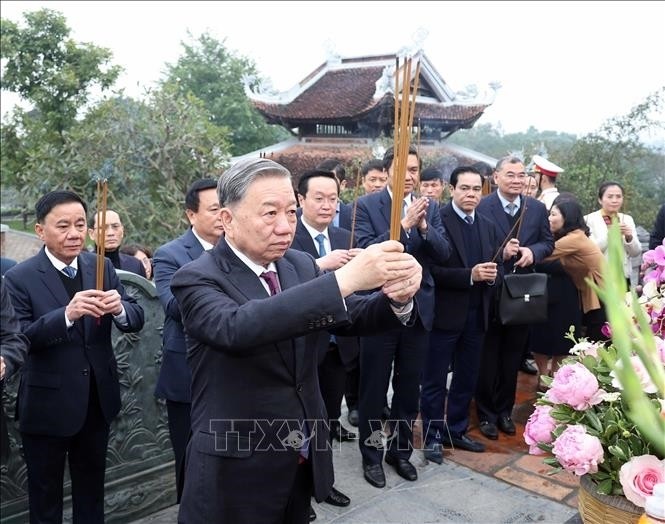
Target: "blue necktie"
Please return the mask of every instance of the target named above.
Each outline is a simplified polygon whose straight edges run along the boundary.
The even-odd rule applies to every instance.
[[[65,266],[62,270],[63,274],[64,273],[71,279],[75,278],[77,272],[76,269],[70,266]]]
[[[516,204],[511,202],[506,206],[508,214],[512,217],[514,216],[517,208],[517,206]]]
[[[324,242],[325,241],[325,237],[324,235],[320,233],[314,238],[317,240],[318,244],[318,249],[320,257],[327,255]],[[334,335],[330,335],[330,343],[335,343],[336,345],[336,339]]]
[[[469,215],[466,215],[464,218],[465,222],[470,225],[474,224],[473,223],[473,217]]]
[[[325,242],[325,237],[323,234],[319,234],[314,238],[317,240],[318,244],[318,248],[319,256],[322,257],[326,255]]]

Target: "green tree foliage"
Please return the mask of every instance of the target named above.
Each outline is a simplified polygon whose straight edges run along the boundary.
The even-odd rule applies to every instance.
[[[108,177],[109,198],[107,204],[121,215],[128,239],[155,246],[180,235],[187,224],[184,217],[184,197],[187,188],[196,178],[217,177],[228,160],[228,142],[225,129],[212,125],[201,102],[193,96],[183,97],[171,89],[165,88],[154,92],[145,104],[125,97],[105,101],[88,113],[81,124],[72,129],[67,138],[64,161],[67,171],[67,184],[86,198],[94,211],[96,196],[95,176]],[[51,179],[52,186],[58,186],[58,179]]]
[[[597,193],[599,185],[604,181],[613,180],[623,185],[626,191],[624,210],[633,216],[637,223],[649,230],[653,224],[658,207],[665,201],[665,158],[663,152],[647,145],[642,140],[645,135],[661,133],[665,124],[657,115],[662,115],[665,92],[665,87],[647,96],[645,100],[627,113],[607,120],[598,131],[579,138],[572,134],[549,131],[539,131],[532,126],[524,133],[505,134],[490,124],[480,124],[469,130],[459,131],[451,138],[451,142],[498,158],[513,152],[521,152],[525,161],[529,162],[533,154],[541,154],[544,150],[552,160],[565,169],[565,173],[558,178],[557,185],[560,190],[574,192],[587,214],[599,208]]]
[[[562,156],[562,165],[566,167],[566,172],[559,185],[564,190],[574,192],[583,206],[588,211],[598,209],[597,192],[599,185],[605,181],[617,181],[625,188],[624,211],[632,215],[638,224],[650,229],[655,219],[658,207],[665,201],[665,158],[662,152],[646,146],[641,139],[645,132],[655,132],[664,128],[665,123],[656,116],[661,112],[665,101],[665,87],[647,96],[646,100],[630,110],[627,114],[609,119],[598,131],[587,135],[578,140],[566,155]]]
[[[246,96],[243,82],[245,78],[255,78],[257,74],[254,63],[245,57],[237,56],[226,48],[223,44],[205,32],[192,42],[182,44],[184,52],[175,64],[167,64],[163,85],[173,85],[182,94],[192,94],[201,100],[210,114],[210,119],[213,124],[229,128],[231,135],[231,154],[235,156],[250,152],[282,140],[290,136],[282,127],[268,125]]]
[[[505,134],[498,128],[493,127],[492,124],[478,124],[469,130],[462,130],[455,133],[450,140],[454,143],[483,153],[493,157],[499,158],[516,151],[522,151],[526,158],[538,153],[545,147],[552,158],[558,157],[555,153],[565,151],[573,146],[578,138],[573,134],[550,131],[538,131],[533,125],[525,132]]]
[[[63,133],[73,124],[79,110],[86,104],[92,88],[106,89],[112,86],[121,70],[118,66],[110,65],[111,51],[88,43],[78,43],[69,38],[70,30],[63,15],[50,9],[24,13],[25,28],[7,19],[0,20],[2,71],[2,89],[16,93],[34,105],[44,130],[56,134],[54,138],[62,140]]]

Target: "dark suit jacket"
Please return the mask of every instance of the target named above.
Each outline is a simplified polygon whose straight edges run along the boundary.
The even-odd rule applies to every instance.
[[[339,227],[350,231],[352,226],[352,222],[353,204],[341,202],[340,204],[339,219]]]
[[[104,417],[109,424],[120,410],[120,395],[116,362],[111,343],[112,315],[104,315],[98,324],[96,319],[86,316],[76,321],[70,329],[66,327],[64,310],[70,299],[59,275],[42,248],[38,254],[9,270],[5,277],[22,330],[30,342],[30,349],[23,367],[17,401],[17,412],[21,431],[34,434],[57,436],[71,436],[81,429],[87,413],[91,370],[94,376]],[[115,289],[120,293],[127,318],[127,326],[116,326],[123,332],[136,332],[142,328],[144,321],[144,310],[126,293],[110,261],[105,258],[104,275],[104,290]],[[82,251],[78,257],[78,267],[81,274],[83,289],[94,289],[96,274],[96,255]]]
[[[548,212],[545,205],[533,198],[522,196],[522,210],[526,199],[527,209],[520,228],[519,239],[521,247],[528,247],[534,254],[534,264],[539,262],[551,254],[554,248],[554,241],[550,229],[548,218]],[[508,216],[502,206],[496,191],[483,198],[477,208],[478,212],[483,214],[495,224],[501,243],[505,240],[511,229]],[[507,274],[513,270],[515,260],[504,261],[504,273]]]
[[[390,308],[387,298],[380,293],[362,297],[353,295],[342,300],[334,273],[321,274],[311,255],[291,249],[276,264],[282,292],[269,297],[259,278],[232,251],[222,238],[215,248],[176,272],[170,286],[180,305],[188,343],[188,361],[192,370],[192,437],[188,446],[184,488],[179,519],[184,522],[281,522],[283,509],[275,500],[285,501],[290,492],[297,468],[297,450],[282,443],[292,428],[307,419],[315,498],[320,501],[327,497],[333,484],[332,456],[328,444],[329,432],[321,422],[327,418],[318,383],[316,350],[329,338],[328,329],[337,335],[369,334],[401,325]]]
[[[447,259],[450,253],[450,248],[440,216],[438,203],[431,201],[427,211],[427,217],[428,229],[427,238],[423,239],[415,226],[408,236],[402,228],[400,237],[400,241],[405,247],[405,251],[415,257],[422,267],[422,278],[421,287],[416,296],[418,314],[426,330],[431,330],[433,324],[434,310],[434,283],[430,270],[431,264],[436,263],[441,264]],[[356,212],[355,237],[358,246],[364,248],[372,244],[382,242],[390,238],[391,198],[387,188],[379,192],[369,194],[359,198]]]
[[[179,268],[196,259],[204,252],[203,247],[190,228],[182,236],[158,248],[155,253],[153,260],[154,264],[155,284],[165,315],[163,330],[162,362],[155,390],[155,395],[160,398],[178,402],[191,402],[191,373],[186,360],[186,343],[179,305],[171,291],[170,285],[174,274]]]
[[[459,219],[450,203],[441,208],[441,217],[451,245],[451,254],[448,260],[442,264],[432,264],[431,270],[436,286],[436,294],[434,327],[439,329],[460,331],[464,329],[470,302],[471,287],[471,267],[468,262],[462,229],[467,226]],[[480,236],[480,243],[482,262],[490,262],[500,246],[502,241],[497,234],[493,223],[481,214],[476,212],[475,218]],[[496,291],[500,287],[503,270],[502,259],[500,255],[496,259],[498,275],[494,285],[490,286],[485,283],[473,283],[482,289],[482,304],[484,324],[487,330],[490,307]]]
[[[297,221],[297,226],[293,242],[291,248],[308,253],[315,258],[319,258],[318,247],[305,227],[302,223],[302,217]],[[359,354],[359,341],[357,337],[336,337],[340,357],[344,366],[348,366]],[[351,244],[351,233],[345,229],[341,228],[337,228],[332,225],[328,227],[328,232],[332,249],[349,249]],[[324,359],[328,346],[327,344],[322,347],[319,356],[319,364]]]

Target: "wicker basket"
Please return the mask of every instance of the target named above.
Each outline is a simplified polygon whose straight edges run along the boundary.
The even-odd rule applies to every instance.
[[[584,524],[637,524],[638,520],[643,512],[641,508],[637,507],[624,497],[618,496],[607,496],[596,493],[596,485],[585,475],[580,478],[580,488],[578,492],[578,507],[580,515]]]

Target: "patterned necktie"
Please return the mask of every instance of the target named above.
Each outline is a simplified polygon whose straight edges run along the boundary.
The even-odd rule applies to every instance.
[[[517,206],[516,204],[511,202],[512,203],[507,204],[506,208],[508,209],[508,213],[512,218],[515,214]]]
[[[63,274],[64,273],[71,279],[75,278],[77,271],[76,269],[70,266],[65,266],[62,270]]]
[[[259,276],[264,279],[268,285],[270,292],[271,296],[275,295],[280,292],[280,287],[279,282],[276,271],[265,271]]]
[[[315,238],[318,243],[318,248],[319,256],[322,257],[326,255],[325,241],[325,237],[324,235],[320,233]]]
[[[473,217],[469,215],[466,215],[464,218],[465,222],[470,225],[472,225],[474,220],[473,221]]]

